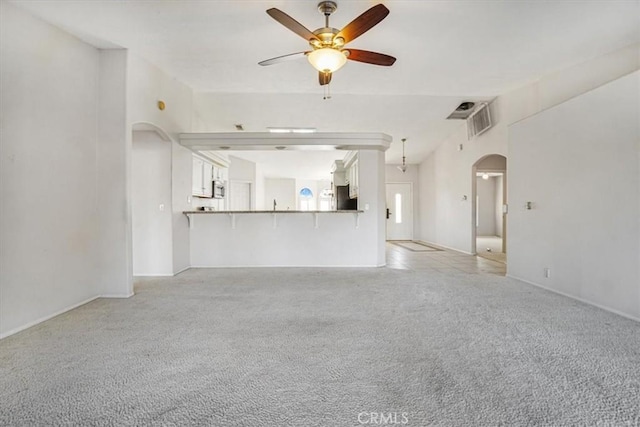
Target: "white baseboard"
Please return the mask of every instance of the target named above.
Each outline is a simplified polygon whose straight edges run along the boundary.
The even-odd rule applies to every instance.
[[[193,267],[190,266],[186,266],[188,267],[185,267],[178,271],[173,274],[173,276],[175,276]]]
[[[453,248],[435,243],[426,241],[418,240],[413,240],[416,242],[425,244],[440,249],[444,249],[468,255],[477,255],[473,253],[465,251],[459,249]]]
[[[103,298],[115,298],[113,299],[120,298],[129,298],[135,294],[136,293],[132,292],[128,294],[103,294],[98,297]]]
[[[575,296],[540,284],[527,280],[509,274],[505,276],[528,284],[572,299],[598,308],[615,314],[635,321],[640,322],[640,318],[638,318],[610,307],[602,305],[586,299],[580,298]]]
[[[134,278],[155,277],[172,277],[185,271],[192,267],[191,266],[187,266],[178,271],[174,273],[164,273],[160,274],[156,273],[140,274],[136,274],[133,276]]]
[[[189,268],[198,269],[208,269],[229,268],[233,269],[238,268],[373,268],[384,267],[386,264],[376,264],[372,265],[219,265],[217,266],[205,265],[202,266],[194,265]]]
[[[45,316],[28,323],[17,328],[11,330],[4,333],[0,334],[0,340],[10,336],[53,318],[57,316],[72,310],[95,300],[99,298],[128,298],[134,295],[133,291],[132,293],[128,294],[110,294],[98,295],[78,303],[57,311],[50,315]]]
[[[160,274],[156,273],[150,273],[146,274],[142,273],[144,274],[137,274],[133,275],[133,277],[134,279],[139,277],[143,278],[144,277],[172,277],[175,275],[172,273],[164,273]]]
[[[49,315],[40,318],[21,326],[8,331],[4,333],[0,334],[0,340],[10,336],[34,326],[38,324],[51,319],[57,316],[81,306],[95,300],[101,296],[95,296],[88,299],[65,308],[57,311]]]

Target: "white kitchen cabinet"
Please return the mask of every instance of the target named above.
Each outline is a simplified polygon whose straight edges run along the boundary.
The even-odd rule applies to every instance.
[[[346,175],[346,180],[349,185],[349,198],[357,198],[358,196],[359,178],[358,161],[356,158],[350,165],[347,170]]]
[[[203,164],[203,181],[204,197],[213,197],[213,187],[212,183],[213,177],[213,165],[205,161]]]
[[[204,195],[203,178],[203,160],[193,156],[192,163],[192,195],[200,197]]]
[[[215,181],[219,181],[224,182],[228,181],[228,168],[226,167],[214,164],[213,167],[213,180]]]
[[[192,163],[193,168],[192,171],[192,195],[198,197],[205,197],[209,198],[213,196],[213,189],[212,185],[213,175],[213,165],[210,163],[200,158],[194,156]]]

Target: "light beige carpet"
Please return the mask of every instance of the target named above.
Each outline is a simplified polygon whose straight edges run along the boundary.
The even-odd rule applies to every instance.
[[[407,426],[637,426],[640,419],[640,323],[511,279],[487,274],[444,274],[431,271],[378,268],[255,268],[189,270],[175,277],[157,278],[136,283],[136,295],[129,299],[99,299],[0,341],[0,426],[230,426],[259,427],[380,425],[381,416]]]

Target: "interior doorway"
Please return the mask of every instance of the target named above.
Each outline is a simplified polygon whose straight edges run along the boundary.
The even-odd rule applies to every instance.
[[[497,154],[493,154],[482,158],[474,164],[472,177],[473,181],[472,214],[473,214],[472,249],[476,255],[507,264],[507,242],[506,227],[507,213],[506,188],[507,166],[506,157]]]
[[[412,183],[386,183],[386,210],[387,214],[386,229],[386,240],[413,240],[413,211],[412,188]]]
[[[132,175],[131,179],[132,185],[131,203],[132,215],[132,267],[134,276],[173,276],[172,210],[172,149],[171,142],[164,139],[155,131],[148,130],[134,131],[132,137]]]

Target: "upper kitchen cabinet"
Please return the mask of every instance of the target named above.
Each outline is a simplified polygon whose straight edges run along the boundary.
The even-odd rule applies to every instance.
[[[199,158],[194,156],[192,160],[192,195],[199,197],[205,197],[204,178],[203,170],[204,166],[204,161]]]
[[[192,195],[196,197],[210,198],[214,197],[213,186],[213,181],[217,181],[223,184],[228,178],[228,167],[204,159],[195,155],[193,157],[192,182]]]
[[[359,170],[357,152],[350,152],[345,158],[344,162],[346,171],[345,174],[345,181],[349,186],[349,197],[353,199],[358,197],[359,179]]]
[[[215,164],[213,166],[213,180],[225,183],[228,179],[228,167],[219,166]]]
[[[213,197],[213,164],[193,155],[192,165],[193,163],[192,174],[192,196],[201,197],[209,198]]]
[[[204,197],[213,197],[213,166],[211,163],[204,161],[203,164],[203,193]]]

